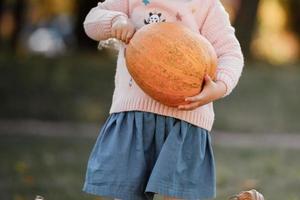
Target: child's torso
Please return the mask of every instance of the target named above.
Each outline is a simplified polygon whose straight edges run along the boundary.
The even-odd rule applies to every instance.
[[[132,110],[136,110],[156,113],[161,115],[170,116],[187,121],[200,127],[210,130],[213,124],[214,118],[213,104],[211,103],[204,105],[193,111],[181,111],[176,108],[168,107],[154,100],[143,91],[135,82],[129,73],[126,66],[125,53],[126,45],[122,45],[120,49],[119,53],[115,78],[115,87],[112,104],[110,109],[110,113],[126,111]],[[210,3],[214,0],[125,0],[129,3],[127,14],[137,29],[139,29],[148,24],[159,22],[175,22],[184,25],[197,33],[201,32],[201,28],[209,11]]]

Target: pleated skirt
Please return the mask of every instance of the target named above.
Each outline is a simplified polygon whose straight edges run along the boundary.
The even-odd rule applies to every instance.
[[[136,111],[129,111],[111,114],[100,129],[98,137],[93,147],[88,161],[83,189],[85,192],[99,196],[115,198],[126,200],[151,200],[156,193],[165,196],[189,200],[197,200],[208,199],[216,197],[216,185],[215,164],[211,140],[210,132],[202,128],[193,125],[185,121],[171,117],[146,112]]]

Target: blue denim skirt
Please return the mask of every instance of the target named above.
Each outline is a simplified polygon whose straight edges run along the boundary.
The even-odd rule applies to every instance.
[[[189,200],[200,200],[216,197],[216,187],[215,164],[211,142],[210,133],[206,130],[179,119],[147,112],[135,111],[112,113],[102,127],[98,137],[90,155],[87,166],[86,176],[83,188],[85,192],[99,196],[116,198],[124,200],[152,200],[156,192],[160,195]]]

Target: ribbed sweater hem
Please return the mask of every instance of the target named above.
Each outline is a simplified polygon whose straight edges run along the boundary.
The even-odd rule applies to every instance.
[[[194,125],[205,129],[209,131],[211,131],[213,125],[214,119],[214,114],[209,113],[205,112],[206,113],[194,111],[183,111],[179,110],[176,108],[169,107],[162,104],[150,98],[136,98],[134,99],[122,99],[122,101],[121,102],[117,102],[113,101],[113,103],[111,107],[109,112],[110,114],[115,113],[129,111],[141,111],[155,113],[161,115],[172,117],[185,121]]]

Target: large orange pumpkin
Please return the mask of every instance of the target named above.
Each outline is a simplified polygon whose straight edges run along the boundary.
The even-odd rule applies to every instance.
[[[168,106],[176,106],[186,104],[185,97],[193,96],[199,94],[202,88],[204,76],[208,73],[211,77],[215,76],[217,61],[217,56],[211,44],[202,36],[179,24],[163,22],[154,24],[146,25],[137,31],[126,48],[126,62],[128,70],[134,80],[142,90],[154,99]]]

